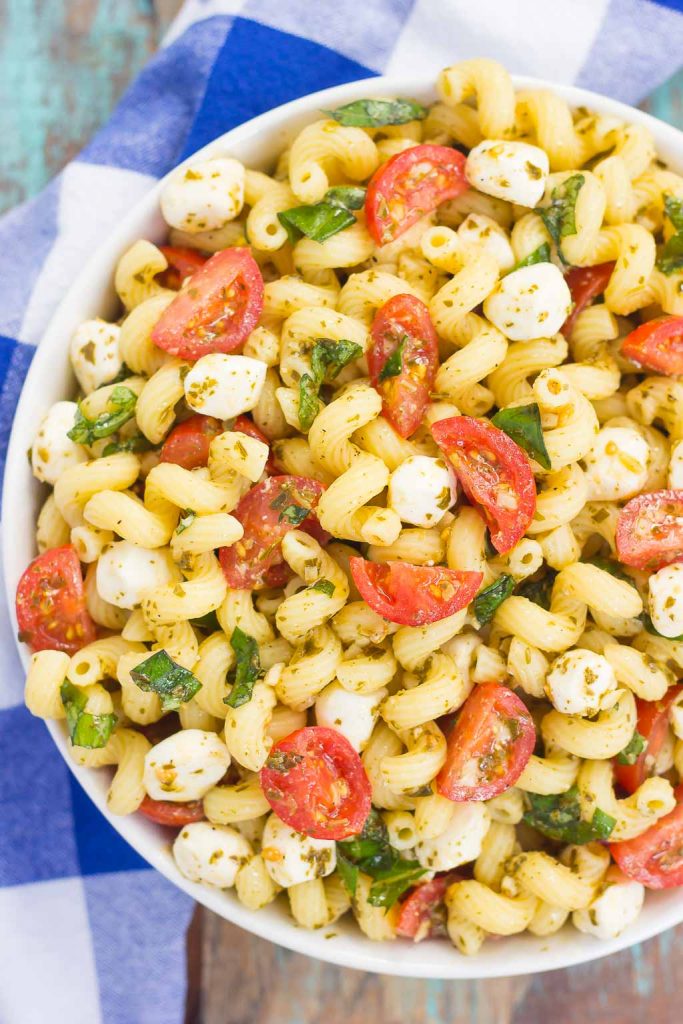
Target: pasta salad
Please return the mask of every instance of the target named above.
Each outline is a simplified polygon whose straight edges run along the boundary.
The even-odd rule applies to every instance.
[[[160,194],[166,244],[141,239],[122,255],[113,273],[121,316],[84,322],[71,339],[70,356],[79,391],[47,411],[29,453],[34,475],[50,487],[37,521],[38,555],[21,578],[15,599],[21,639],[33,650],[25,701],[35,716],[64,720],[75,763],[113,769],[107,803],[113,814],[139,813],[171,831],[176,866],[186,878],[235,893],[253,911],[285,897],[294,921],[310,929],[328,926],[349,912],[372,940],[449,938],[461,953],[475,954],[489,936],[554,933],[566,923],[605,940],[619,935],[639,915],[646,890],[683,885],[683,455],[683,180],[660,162],[646,128],[576,109],[548,91],[516,91],[504,67],[483,58],[455,64],[438,75],[436,102],[427,107],[409,98],[363,99],[321,114],[293,138],[268,174],[226,156],[191,160],[172,175]]]

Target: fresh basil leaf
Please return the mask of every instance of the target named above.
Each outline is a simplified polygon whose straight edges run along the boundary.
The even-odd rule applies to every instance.
[[[608,839],[616,823],[615,819],[596,807],[590,822],[582,819],[577,787],[573,786],[563,794],[546,796],[530,793],[526,793],[528,808],[523,817],[524,822],[549,838],[561,842],[581,845],[595,841]]]
[[[366,195],[366,188],[359,186],[335,186],[327,191],[324,198],[329,203],[343,207],[349,210],[357,210],[362,208],[364,204]]]
[[[108,741],[117,721],[117,717],[114,713],[102,714],[93,714],[86,711],[87,699],[86,693],[81,689],[65,679],[60,688],[60,696],[66,715],[66,720],[70,738],[73,745],[89,749],[96,749],[104,747]]]
[[[379,812],[372,808],[362,831],[359,835],[337,843],[337,863],[344,862],[340,872],[349,892],[354,895],[359,870],[373,879],[368,899],[371,904],[389,909],[404,892],[426,873],[417,861],[403,859],[399,853],[389,842],[387,829]]]
[[[665,213],[674,228],[676,233],[667,240],[661,250],[656,263],[657,267],[662,273],[669,275],[683,268],[683,200],[667,194],[664,198]]]
[[[683,641],[683,634],[675,637],[664,637],[655,627],[649,614],[643,611],[639,617],[643,624],[645,631],[654,636],[660,637],[673,642],[678,642]]]
[[[111,411],[100,413],[94,421],[84,416],[80,405],[78,406],[73,427],[67,432],[67,436],[76,443],[87,445],[91,445],[97,440],[109,436],[114,433],[134,415],[137,399],[137,395],[127,387],[118,384],[113,390],[108,401]]]
[[[543,578],[536,580],[527,580],[517,589],[517,595],[524,597],[548,611],[550,607],[550,601],[555,578],[557,574],[554,570],[549,570]]]
[[[291,503],[283,508],[279,514],[278,519],[279,522],[285,520],[294,526],[298,526],[309,516],[311,509]]]
[[[359,872],[359,868],[354,864],[337,848],[337,852],[336,867],[344,885],[351,897],[355,897]]]
[[[323,201],[316,204],[298,206],[278,213],[278,219],[286,228],[291,241],[297,241],[297,233],[318,242],[323,242],[347,227],[356,223],[356,219],[352,213],[344,207],[336,204]]]
[[[375,808],[371,808],[370,812],[362,830],[359,834],[348,839],[338,842],[337,846],[350,861],[357,862],[377,856],[384,848],[389,846],[388,830],[380,814]]]
[[[515,587],[515,580],[511,575],[502,574],[490,585],[483,590],[474,598],[473,607],[476,618],[481,626],[491,621],[497,609],[512,593]]]
[[[550,206],[536,208],[558,249],[558,253],[562,258],[561,245],[562,238],[576,234],[575,208],[579,192],[585,182],[585,178],[583,174],[578,173],[571,176],[559,185],[553,189]]]
[[[160,697],[162,712],[177,710],[184,703],[188,702],[201,688],[201,683],[190,671],[174,661],[165,650],[158,650],[130,672],[131,677],[140,689],[146,692],[155,692]]]
[[[631,739],[625,748],[618,754],[616,759],[619,764],[624,765],[634,765],[646,747],[646,741],[636,728]]]
[[[344,367],[361,356],[364,352],[359,344],[343,339],[336,341],[324,338],[316,340],[311,353],[311,374],[303,373],[299,383],[299,420],[304,431],[309,429],[320,410],[319,390],[322,385],[335,379]]]
[[[140,432],[130,437],[107,444],[102,453],[103,456],[107,456],[121,452],[141,452],[150,450],[154,447],[150,441]]]
[[[523,269],[522,268],[544,262],[549,262],[551,257],[551,251],[548,243],[544,242],[535,250],[517,263],[513,270]]]
[[[191,508],[186,508],[181,511],[179,520],[175,532],[176,534],[180,534],[188,528],[196,518],[196,514]]]
[[[318,397],[318,386],[311,375],[304,373],[301,377],[299,383],[299,400],[298,415],[301,426],[304,431],[309,430],[320,410],[321,403]]]
[[[342,106],[334,110],[322,111],[344,126],[363,127],[377,127],[406,124],[411,121],[424,119],[427,115],[427,109],[420,104],[412,100],[400,99],[395,100],[375,99],[361,99]]]
[[[544,439],[541,421],[540,409],[536,402],[523,405],[502,409],[494,415],[491,422],[505,432],[540,465],[547,470],[551,469],[551,464]]]
[[[427,873],[427,869],[423,868],[417,860],[406,860],[399,857],[395,864],[391,868],[376,872],[368,896],[368,903],[373,906],[390,909],[405,892]]]
[[[315,582],[309,589],[322,593],[329,597],[333,596],[335,589],[335,585],[329,580],[322,578]]]
[[[403,356],[406,343],[408,339],[407,335],[403,335],[397,346],[385,362],[381,370],[378,378],[380,382],[393,377],[399,376],[403,370]]]
[[[255,682],[264,674],[261,668],[257,642],[254,638],[242,631],[239,627],[235,627],[230,638],[230,643],[236,656],[236,668],[234,680],[230,694],[222,701],[231,708],[238,708],[250,701],[252,696]]]
[[[191,625],[203,631],[212,633],[217,631],[221,628],[216,615],[216,611],[211,611],[200,617],[190,620]]]
[[[683,199],[670,195],[664,195],[664,207],[665,213],[677,233],[683,232]]]

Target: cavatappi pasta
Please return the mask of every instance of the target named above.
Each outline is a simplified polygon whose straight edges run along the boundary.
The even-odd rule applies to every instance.
[[[65,720],[73,760],[89,767],[110,766],[109,810],[178,827],[173,856],[183,876],[236,894],[253,911],[279,900],[299,926],[323,929],[350,911],[363,933],[375,940],[446,935],[462,954],[475,954],[491,934],[548,936],[568,922],[601,938],[615,938],[639,914],[645,888],[683,884],[680,806],[683,724],[677,681],[683,673],[683,357],[683,179],[662,166],[646,128],[570,107],[550,92],[516,91],[506,70],[491,60],[468,60],[440,72],[431,108],[409,100],[362,100],[312,120],[289,144],[276,167],[256,171],[227,156],[191,161],[172,175],[160,197],[169,239],[136,241],[112,270],[121,310],[117,321],[90,320],[79,327],[69,348],[79,393],[52,406],[38,427],[30,458],[35,476],[49,486],[35,528],[39,556],[23,576],[16,601],[21,636],[33,649],[25,701],[36,716]]]

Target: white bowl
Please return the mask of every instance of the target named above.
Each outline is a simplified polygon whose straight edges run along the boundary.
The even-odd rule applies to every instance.
[[[50,733],[72,772],[106,818],[140,855],[185,892],[219,915],[249,931],[298,952],[335,964],[380,973],[443,979],[463,979],[537,973],[597,959],[655,935],[683,921],[683,890],[649,894],[641,918],[618,939],[603,943],[568,926],[556,935],[540,939],[529,934],[486,943],[475,957],[464,957],[446,941],[376,943],[367,939],[352,922],[343,920],[330,928],[312,932],[297,928],[280,902],[255,913],[242,906],[232,892],[213,890],[187,881],[177,870],[170,854],[168,832],[137,815],[123,818],[110,815],[106,803],[109,773],[74,766],[67,753],[66,732],[61,723],[48,722]],[[115,316],[117,304],[112,282],[115,263],[128,246],[141,237],[161,242],[167,230],[157,206],[163,179],[133,208],[113,234],[93,254],[60,305],[35,355],[17,409],[7,457],[2,515],[5,537],[13,539],[4,548],[4,576],[9,608],[13,609],[16,584],[35,553],[35,518],[45,491],[32,477],[25,454],[33,439],[38,421],[53,403],[71,395],[75,386],[68,360],[68,345],[72,333],[83,320],[96,315]],[[324,90],[276,108],[223,135],[198,152],[202,157],[232,155],[253,167],[267,169],[290,137],[324,110],[364,97],[409,96],[428,103],[435,99],[433,79],[421,78],[373,78]],[[660,156],[683,173],[683,133],[635,109],[586,90],[525,77],[515,77],[516,87],[552,89],[575,107],[581,106],[650,128]],[[20,645],[20,655],[25,666],[29,660],[26,648]]]

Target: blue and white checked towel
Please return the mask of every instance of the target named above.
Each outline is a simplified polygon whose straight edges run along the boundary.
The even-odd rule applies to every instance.
[[[475,55],[498,58],[512,70],[582,85],[634,103],[677,70],[683,46],[683,0],[476,0],[188,0],[157,56],[128,91],[108,125],[44,192],[0,221],[0,408],[0,469],[18,393],[35,348],[60,298],[94,247],[153,182],[185,156],[226,130],[276,105],[327,86],[380,73],[435,71],[450,62]],[[181,1024],[185,991],[185,932],[192,910],[191,901],[156,874],[112,830],[70,776],[43,726],[22,707],[23,678],[4,608],[0,607],[0,928],[0,1024]]]

